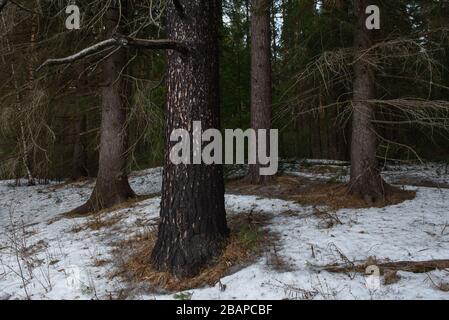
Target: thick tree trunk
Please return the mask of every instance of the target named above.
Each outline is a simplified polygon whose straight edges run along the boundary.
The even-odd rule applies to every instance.
[[[161,210],[161,218],[157,242],[152,253],[153,264],[156,269],[169,272],[178,277],[194,276],[206,265],[210,263],[222,252],[228,233],[224,203],[224,187],[222,166],[198,164],[194,165],[173,165],[169,158],[169,151],[174,144],[168,139],[174,129],[186,129],[192,134],[193,121],[201,121],[203,130],[210,128],[219,128],[219,86],[218,43],[219,13],[221,0],[187,0],[181,2],[187,15],[184,19],[176,10],[173,5],[169,4],[167,20],[169,37],[187,43],[190,52],[185,57],[174,51],[169,51],[168,58],[169,65],[167,83],[168,90],[166,116],[166,142]]]
[[[252,0],[251,3],[251,127],[256,130],[263,129],[271,130],[272,110],[272,93],[271,44],[271,37],[270,14],[271,0]],[[255,184],[266,183],[272,180],[274,176],[261,176],[259,172],[259,164],[249,166],[248,181]],[[267,144],[270,140],[269,137],[266,138]],[[266,150],[270,150],[269,145]]]
[[[127,130],[125,126],[127,115],[127,100],[129,93],[129,84],[121,74],[125,71],[128,60],[128,55],[126,49],[120,49],[104,60],[102,64],[104,81],[101,94],[102,104],[101,129],[99,160],[99,168],[97,176],[96,185],[90,198],[86,204],[71,212],[75,214],[84,214],[108,208],[123,202],[134,196],[128,181],[126,169],[127,161]],[[127,12],[126,2],[113,0],[108,10],[106,26],[107,30],[106,38],[110,38],[116,33],[121,33],[119,23],[127,20],[119,16]]]
[[[374,118],[374,111],[373,106],[366,101],[375,99],[376,95],[375,91],[375,72],[367,61],[366,50],[370,48],[373,44],[372,35],[373,31],[368,30],[365,25],[367,15],[365,13],[366,8],[369,4],[367,0],[355,0],[355,13],[357,16],[357,24],[354,33],[354,45],[356,52],[356,61],[354,65],[353,96],[353,120],[351,150],[351,178],[349,188],[350,193],[364,198],[369,204],[385,197],[385,185],[379,170],[376,155],[378,145],[378,141],[372,121]]]

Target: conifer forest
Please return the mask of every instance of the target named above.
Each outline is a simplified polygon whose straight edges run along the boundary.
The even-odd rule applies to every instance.
[[[225,305],[221,308],[190,306],[186,300],[449,300],[449,0],[0,0],[0,300],[167,300],[184,301],[173,315],[271,315],[277,304]]]

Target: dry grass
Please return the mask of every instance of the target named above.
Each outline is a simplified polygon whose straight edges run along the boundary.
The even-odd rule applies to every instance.
[[[400,279],[400,277],[397,273],[399,272],[396,270],[388,270],[384,272],[384,279],[383,284],[385,285],[389,285],[397,283]]]
[[[278,272],[291,272],[295,270],[294,266],[286,260],[283,256],[279,254],[278,249],[275,242],[274,242],[268,247],[270,247],[269,251],[267,253],[267,265],[272,269]]]
[[[69,231],[76,233],[87,230],[91,230],[96,231],[106,228],[110,229],[117,225],[126,215],[118,213],[111,215],[104,212],[102,213],[97,213],[90,216],[88,218],[85,222],[76,225]]]
[[[373,204],[369,204],[362,198],[355,196],[349,195],[347,185],[342,183],[327,183],[313,186],[309,191],[303,194],[292,195],[290,199],[305,205],[322,206],[320,205],[326,206],[333,210],[337,210],[345,208],[354,208],[383,207],[398,204],[408,200],[413,200],[416,196],[416,191],[411,191],[403,190],[397,187],[388,186],[387,194],[384,200],[378,201]]]
[[[155,227],[144,234],[116,244],[115,257],[118,262],[117,269],[109,276],[113,278],[119,276],[125,279],[128,283],[138,285],[144,282],[151,291],[166,291],[175,292],[207,286],[213,286],[220,283],[220,279],[232,273],[253,262],[265,252],[278,238],[264,228],[270,220],[270,216],[259,213],[255,215],[249,214],[232,215],[229,219],[229,225],[231,232],[227,245],[214,264],[206,268],[196,277],[184,279],[178,279],[165,272],[156,271],[151,266],[151,253],[156,241],[157,232]],[[281,264],[282,260],[279,256],[277,264]],[[225,291],[225,286],[220,287]]]
[[[95,231],[99,230],[103,228],[110,228],[117,224],[118,223],[124,218],[123,215],[121,215],[115,214],[117,215],[102,218],[100,215],[96,215],[90,219],[85,223],[85,228],[90,229]]]
[[[366,203],[366,201],[356,196],[352,196],[347,193],[347,185],[343,183],[323,182],[317,181],[302,177],[284,175],[276,177],[273,182],[263,185],[252,185],[242,180],[234,180],[227,184],[227,192],[238,194],[255,195],[270,198],[275,198],[297,202],[301,204],[315,206],[326,206],[333,210],[337,210],[345,208],[365,208],[374,206]],[[376,207],[383,207],[396,204],[416,198],[416,192],[403,190],[396,187],[388,186],[387,195],[385,201],[378,201],[373,205]]]
[[[102,267],[111,263],[111,261],[106,259],[99,259],[95,258],[94,261],[93,265],[96,267]]]
[[[227,193],[250,195],[254,195],[269,198],[275,198],[287,200],[290,200],[291,196],[307,192],[309,191],[311,187],[319,184],[319,182],[307,178],[285,175],[277,176],[270,183],[259,185],[254,185],[249,183],[244,179],[230,181],[226,186]]]

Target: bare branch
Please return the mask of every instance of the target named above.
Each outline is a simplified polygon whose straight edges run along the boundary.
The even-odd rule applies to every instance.
[[[188,49],[184,45],[177,41],[171,40],[157,40],[137,39],[120,35],[117,35],[112,38],[98,43],[90,47],[86,48],[75,54],[64,58],[52,59],[48,59],[35,70],[38,71],[44,67],[54,65],[69,64],[84,58],[95,54],[105,50],[121,47],[131,47],[145,49],[159,49],[174,50],[184,54],[188,54]]]
[[[174,50],[179,52],[183,54],[188,54],[188,50],[186,46],[181,43],[177,41],[171,40],[153,40],[139,39],[126,37],[124,38],[127,42],[127,46],[138,48],[147,49],[170,50]]]
[[[36,70],[37,71],[41,70],[43,67],[48,66],[55,65],[68,64],[84,58],[90,56],[103,50],[118,46],[117,39],[109,39],[98,43],[90,47],[86,48],[75,54],[64,58],[50,59],[46,60],[43,64],[39,66]]]

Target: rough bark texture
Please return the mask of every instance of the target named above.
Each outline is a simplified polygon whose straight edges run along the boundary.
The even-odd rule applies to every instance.
[[[219,8],[221,0],[190,0],[181,2],[187,17],[182,17],[171,3],[167,15],[167,28],[170,39],[185,41],[189,48],[189,55],[184,55],[170,50],[168,56],[169,64],[167,82],[168,91],[166,113],[166,153],[165,157],[160,221],[158,239],[152,254],[153,264],[156,269],[169,272],[180,278],[194,276],[206,265],[210,263],[222,252],[228,233],[224,203],[224,187],[222,165],[173,165],[169,158],[169,152],[175,143],[170,143],[169,136],[174,129],[187,129],[192,134],[193,121],[201,121],[203,130],[210,128],[219,128],[219,81],[218,48]]]
[[[271,0],[252,0],[251,3],[251,127],[256,130],[263,129],[271,129],[272,111],[272,88],[271,49],[270,5]],[[259,165],[249,165],[248,181],[255,184],[266,183],[272,180],[274,176],[261,176],[259,173]],[[268,136],[266,140],[268,144],[270,140]]]
[[[385,197],[385,185],[380,173],[376,157],[376,153],[378,145],[378,141],[372,121],[374,118],[374,113],[373,106],[365,101],[375,99],[376,95],[375,82],[375,72],[367,61],[368,57],[365,53],[373,44],[373,31],[366,29],[365,22],[367,16],[365,12],[366,8],[370,3],[366,0],[355,0],[355,13],[357,17],[357,24],[354,33],[354,45],[356,52],[356,61],[354,65],[353,96],[353,121],[351,147],[351,177],[349,189],[350,193],[364,198],[369,204]]]
[[[120,75],[125,71],[128,60],[128,55],[126,49],[120,49],[104,60],[102,64],[103,72],[103,80],[101,96],[102,101],[101,132],[99,158],[99,168],[97,176],[96,185],[90,198],[86,204],[71,212],[75,214],[83,214],[111,207],[115,205],[124,202],[135,195],[131,188],[128,181],[126,170],[127,159],[126,155],[127,149],[127,131],[125,127],[127,115],[127,99],[129,91],[129,83]],[[113,34],[122,32],[119,23],[124,22],[124,18],[120,17],[120,13],[124,14],[127,10],[125,2],[120,3],[118,0],[112,2],[108,10],[107,15],[106,27],[107,31],[106,37],[110,38]],[[119,11],[119,5],[122,5]]]

